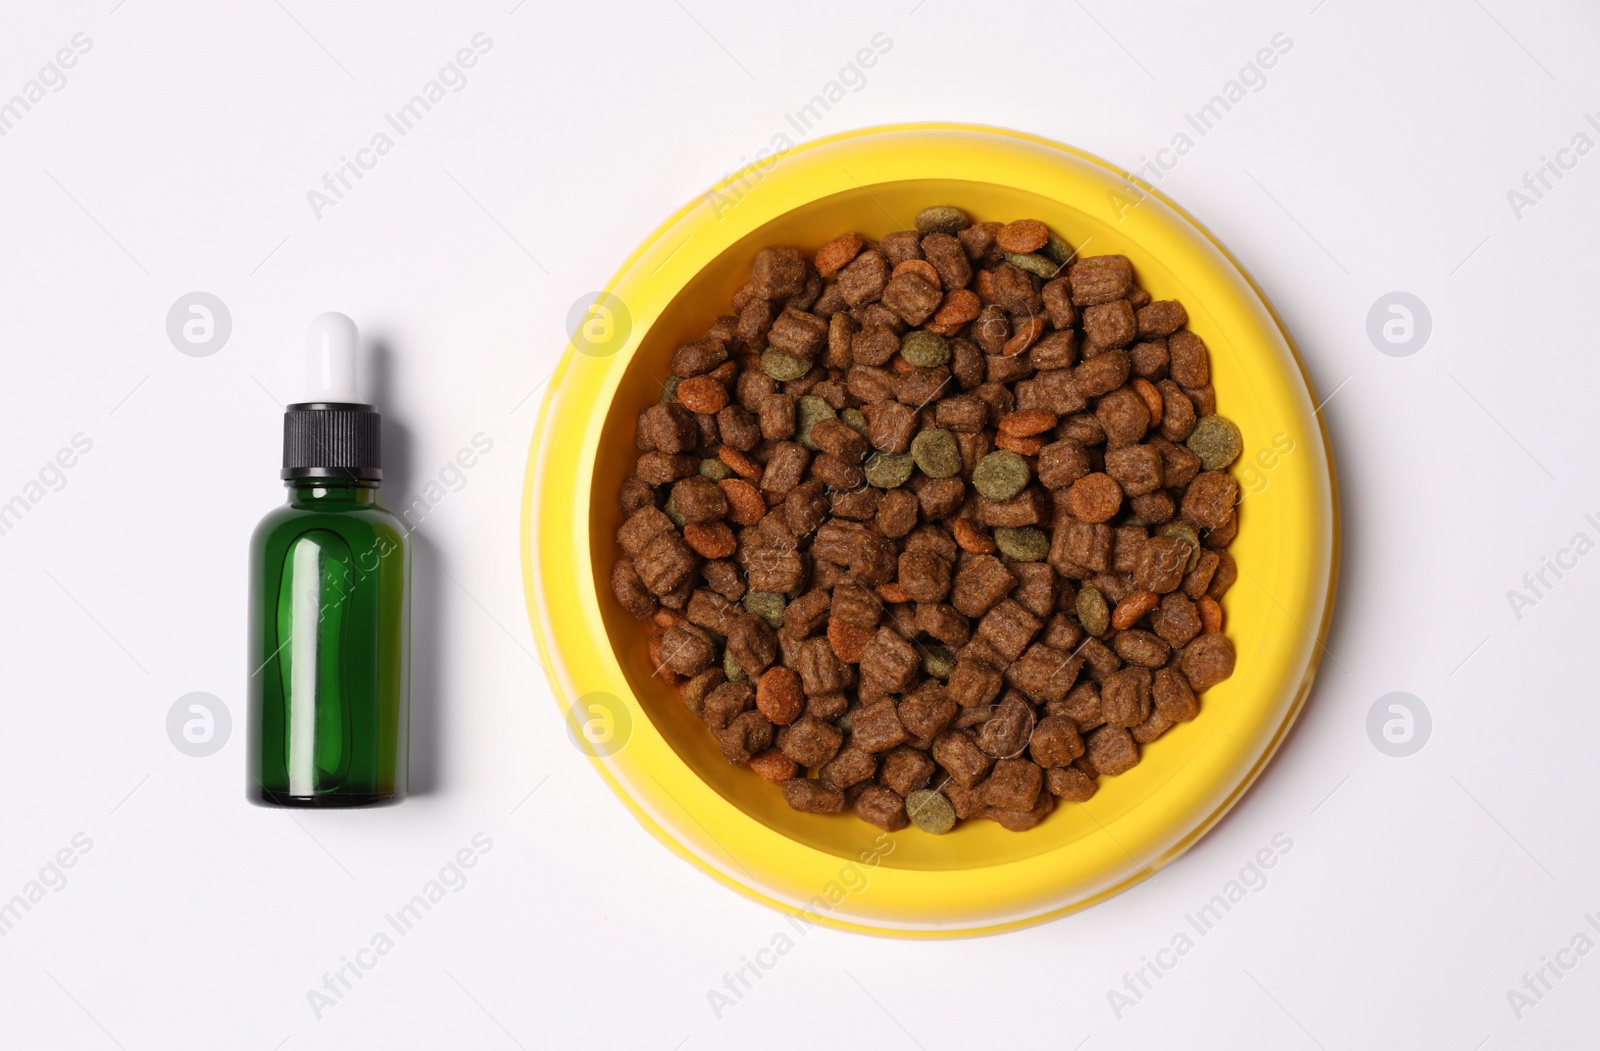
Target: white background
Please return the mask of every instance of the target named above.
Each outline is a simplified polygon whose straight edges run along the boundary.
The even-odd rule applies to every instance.
[[[16,495],[80,431],[94,446],[0,543],[0,900],[19,892],[80,832],[93,846],[0,941],[0,1043],[9,1048],[676,1047],[1572,1047],[1592,1043],[1600,954],[1585,955],[1519,1020],[1506,996],[1600,911],[1594,808],[1596,558],[1583,557],[1517,618],[1506,593],[1595,524],[1593,324],[1599,157],[1587,157],[1519,218],[1506,193],[1581,131],[1600,100],[1593,60],[1600,15],[1590,4],[1460,0],[1127,5],[1095,0],[1013,10],[935,0],[819,6],[656,0],[609,6],[506,0],[438,5],[104,1],[10,5],[0,32],[0,100],[10,97],[80,31],[93,47],[0,141],[0,500]],[[1260,281],[1297,338],[1326,414],[1342,486],[1344,566],[1323,672],[1297,729],[1255,789],[1205,841],[1155,878],[1090,911],[1003,938],[911,944],[812,930],[719,1020],[706,994],[788,925],[677,860],[638,827],[571,744],[531,652],[518,568],[518,501],[539,388],[563,350],[565,317],[666,214],[751,157],[878,32],[894,46],[812,134],[909,119],[984,121],[1055,137],[1132,168],[1187,129],[1196,145],[1159,185],[1211,228]],[[322,309],[344,309],[390,351],[380,397],[391,431],[386,501],[406,505],[480,431],[494,446],[418,530],[415,657],[417,797],[375,813],[286,814],[243,803],[246,538],[277,502],[281,402],[299,396],[303,325]],[[480,31],[493,43],[466,81],[319,219],[305,196]],[[318,1020],[306,997],[480,831],[493,846],[444,901]],[[1107,996],[1278,833],[1293,845],[1250,895],[1119,1018]],[[233,713],[233,735],[217,755],[192,759],[168,740],[167,711],[191,690],[216,694]],[[1432,312],[1431,340],[1409,357],[1381,355],[1365,333],[1368,308],[1395,289],[1418,295]],[[1381,755],[1367,736],[1368,709],[1393,690],[1415,694],[1432,713],[1432,737],[1410,758]],[[228,304],[233,333],[212,357],[180,355],[165,332],[168,307],[198,289]],[[1294,43],[1265,80],[1203,138],[1184,122],[1280,31]]]

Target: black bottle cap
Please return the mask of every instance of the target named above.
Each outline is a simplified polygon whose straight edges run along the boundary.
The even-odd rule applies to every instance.
[[[305,478],[328,478],[374,481],[381,481],[380,415],[373,405],[351,402],[307,402],[287,405],[284,417],[283,462],[281,477],[285,480]]]

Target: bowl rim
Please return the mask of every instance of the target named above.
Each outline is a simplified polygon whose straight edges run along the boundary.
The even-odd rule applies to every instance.
[[[1135,885],[1178,857],[1214,827],[1247,792],[1286,738],[1304,705],[1325,648],[1337,587],[1341,547],[1338,483],[1325,423],[1315,410],[1308,419],[1316,444],[1315,467],[1323,472],[1327,514],[1325,563],[1320,563],[1320,608],[1306,610],[1318,618],[1314,631],[1304,629],[1312,642],[1301,674],[1274,733],[1220,802],[1137,870],[1095,892],[1053,907],[993,921],[928,925],[882,922],[814,912],[769,892],[752,872],[748,882],[712,861],[631,792],[604,757],[589,750],[589,759],[617,796],[647,830],[685,860],[746,897],[808,922],[844,930],[901,937],[952,937],[988,934],[1033,925],[1088,907]],[[784,151],[779,158],[786,163],[805,153],[853,140],[912,133],[959,134],[992,138],[996,143],[1027,144],[1072,156],[1123,182],[1131,193],[1157,200],[1217,252],[1250,291],[1282,341],[1299,383],[1308,397],[1314,389],[1294,341],[1255,279],[1204,225],[1154,187],[1084,151],[1039,136],[998,127],[967,123],[921,122],[866,127],[807,141]],[[565,707],[569,732],[573,731],[574,692],[557,672],[561,632],[540,610],[542,574],[536,540],[541,516],[548,517],[549,509],[536,507],[551,415],[577,353],[570,340],[543,396],[530,446],[524,480],[519,533],[525,597],[534,639],[556,702]],[[600,294],[613,294],[651,249],[711,197],[759,176],[776,162],[758,160],[716,182],[708,191],[691,199],[655,228],[619,266]],[[640,325],[628,341],[636,348],[649,329]],[[773,835],[782,835],[750,817],[748,821]],[[638,698],[630,695],[627,702],[637,708]],[[698,824],[695,813],[679,808]],[[618,355],[624,366],[631,354]]]

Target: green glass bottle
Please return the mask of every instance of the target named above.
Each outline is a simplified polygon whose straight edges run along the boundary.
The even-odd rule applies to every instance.
[[[290,494],[286,505],[267,514],[255,531],[250,546],[249,726],[247,798],[258,804],[293,807],[355,807],[399,801],[406,791],[409,690],[409,544],[404,524],[376,502],[380,477],[378,412],[354,397],[355,325],[342,314],[325,314],[314,320],[308,335],[310,400],[286,407],[283,477]]]

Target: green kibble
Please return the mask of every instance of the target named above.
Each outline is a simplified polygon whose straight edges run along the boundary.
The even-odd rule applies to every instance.
[[[1044,561],[1047,557],[1050,547],[1050,538],[1042,530],[1032,527],[1011,528],[1007,527],[995,527],[993,533],[995,544],[1002,553],[1015,561],[1034,562]]]
[[[700,460],[699,472],[701,476],[714,481],[719,481],[731,477],[733,472],[721,459],[708,458]]]
[[[1058,264],[1038,253],[1025,254],[1005,252],[1004,256],[1007,262],[1046,280],[1056,277],[1060,268]]]
[[[748,611],[764,620],[775,630],[781,628],[784,624],[786,601],[780,593],[748,590],[743,599],[743,605]]]
[[[1065,239],[1051,229],[1048,235],[1048,240],[1043,253],[1058,264],[1065,264],[1073,255],[1073,249]]]
[[[853,728],[853,720],[860,706],[856,704],[852,704],[843,715],[839,716],[833,723],[841,730],[848,732]]]
[[[811,360],[796,358],[768,346],[761,354],[761,367],[768,375],[777,380],[786,382],[801,379],[812,369]]]
[[[942,680],[948,680],[955,669],[956,660],[954,654],[947,648],[941,645],[932,645],[921,649],[921,666],[923,673]]]
[[[1230,420],[1217,414],[1201,418],[1195,425],[1185,444],[1199,459],[1206,470],[1223,470],[1241,455],[1243,443],[1240,429]]]
[[[930,478],[942,479],[958,475],[963,465],[958,441],[951,431],[941,428],[923,430],[912,441],[910,454],[917,467]]]
[[[745,672],[730,650],[724,648],[723,661],[723,668],[726,681],[735,682],[744,681],[747,677]]]
[[[992,501],[1005,501],[1013,498],[1023,491],[1032,477],[1028,462],[1018,453],[1008,450],[1000,450],[987,454],[979,460],[973,471],[972,481],[979,494]]]
[[[663,511],[672,522],[680,529],[686,524],[686,519],[682,514],[678,512],[670,495],[663,507]]]
[[[839,418],[845,423],[864,436],[868,434],[869,424],[865,416],[858,408],[846,408],[839,414]]]
[[[1191,552],[1185,568],[1186,573],[1194,570],[1198,563],[1201,550],[1200,539],[1195,529],[1186,523],[1179,521],[1173,521],[1165,524],[1159,528],[1158,535],[1169,537],[1175,537],[1183,540],[1191,546]]]
[[[681,382],[681,378],[676,376],[670,376],[663,384],[659,402],[665,404],[674,400],[678,386]]]
[[[815,451],[819,448],[811,438],[812,427],[822,420],[835,418],[836,414],[833,408],[823,399],[814,395],[807,395],[800,398],[796,406],[796,424],[798,441],[807,448]]]
[[[906,333],[902,340],[899,354],[910,364],[919,368],[935,368],[947,364],[951,357],[951,351],[947,340],[933,333],[917,329]]]
[[[970,220],[964,211],[957,207],[946,205],[936,205],[924,209],[917,214],[914,220],[914,225],[918,232],[923,234],[934,233],[954,234],[970,225]]]
[[[955,826],[956,814],[952,804],[940,791],[928,789],[911,791],[905,798],[905,808],[911,821],[920,829],[931,834],[940,835],[949,831]]]
[[[1103,635],[1110,627],[1110,611],[1105,598],[1099,590],[1091,586],[1086,586],[1079,591],[1076,604],[1078,618],[1085,631],[1094,636]]]
[[[892,489],[903,485],[909,480],[916,465],[912,455],[908,453],[885,453],[879,452],[870,457],[864,467],[865,477],[869,484],[879,489]]]

